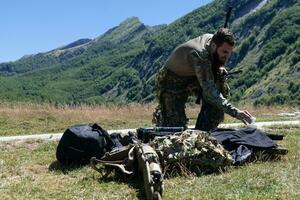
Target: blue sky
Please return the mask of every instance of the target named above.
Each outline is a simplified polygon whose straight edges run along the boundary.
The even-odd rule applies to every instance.
[[[137,16],[144,24],[149,25],[168,24],[197,8],[213,1],[211,0],[0,0],[0,62],[14,61],[25,55],[48,51],[55,48],[68,44],[80,38],[94,38],[100,35],[109,29],[119,24],[128,17]]]

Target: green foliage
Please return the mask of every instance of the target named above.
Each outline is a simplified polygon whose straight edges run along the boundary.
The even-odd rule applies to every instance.
[[[297,104],[299,91],[299,88],[292,85],[288,87],[286,81],[290,79],[292,80],[299,79],[299,73],[297,73],[299,58],[299,50],[300,23],[299,2],[291,0],[283,2],[278,0],[269,2],[260,10],[243,20],[241,24],[235,26],[234,32],[240,36],[235,58],[231,64],[235,67],[243,69],[243,73],[234,79],[230,80],[231,88],[234,88],[231,99],[237,101],[242,99],[248,101],[253,101],[255,105],[292,104]],[[250,32],[251,27],[254,27],[254,31]]]
[[[155,99],[154,77],[156,73],[164,64],[172,50],[181,43],[205,33],[214,33],[218,28],[223,26],[228,1],[222,0],[217,0],[212,3],[197,9],[170,24],[152,27],[146,26],[135,17],[127,19],[118,26],[111,29],[99,37],[92,40],[85,39],[77,41],[62,48],[34,55],[26,56],[16,62],[4,63],[0,64],[0,99],[4,101],[19,101],[42,102],[57,104],[100,104],[108,102],[122,103],[131,102],[149,102]],[[292,80],[299,79],[300,41],[300,3],[295,0],[288,0],[284,1],[274,0],[269,1],[259,10],[250,14],[248,13],[263,0],[241,0],[234,3],[235,8],[231,17],[232,29],[237,38],[237,45],[232,58],[229,63],[230,68],[243,69],[243,73],[230,79],[231,93],[231,100],[236,101],[244,100],[254,102],[258,105],[263,104],[278,104],[287,103],[294,104],[299,102],[299,83]],[[281,93],[273,95],[272,88],[281,88],[275,91]],[[270,82],[276,81],[275,85]]]

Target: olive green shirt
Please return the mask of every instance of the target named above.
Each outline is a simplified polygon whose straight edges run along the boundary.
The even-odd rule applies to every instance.
[[[221,109],[226,113],[236,118],[237,112],[237,108],[231,105],[226,98],[224,98],[220,91],[217,88],[214,78],[212,68],[212,59],[210,53],[210,44],[213,34],[205,34],[190,40],[178,46],[172,53],[166,62],[165,67],[179,76],[183,77],[187,77],[196,76],[202,89],[202,95],[203,99]]]

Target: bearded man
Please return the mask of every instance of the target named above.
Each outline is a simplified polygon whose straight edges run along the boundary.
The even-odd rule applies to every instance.
[[[188,119],[185,113],[185,105],[189,96],[201,93],[201,109],[196,124],[195,129],[207,131],[214,129],[224,120],[224,112],[246,123],[251,123],[251,114],[245,110],[240,110],[232,105],[227,99],[229,92],[229,88],[226,82],[226,78],[227,72],[224,66],[230,55],[234,47],[235,42],[233,34],[227,28],[221,28],[214,34],[204,34],[196,38],[190,40],[178,46],[171,54],[163,67],[158,73],[156,79],[156,84],[157,96],[159,105],[153,114],[153,121],[157,126],[172,127],[187,127]]]

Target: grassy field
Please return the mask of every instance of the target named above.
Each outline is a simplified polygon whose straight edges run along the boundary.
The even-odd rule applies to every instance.
[[[114,176],[104,179],[99,173],[87,166],[76,168],[64,168],[57,163],[55,156],[57,142],[30,141],[26,142],[18,142],[0,143],[0,199],[133,199],[143,199],[142,184],[135,180],[125,181]],[[258,161],[239,167],[230,167],[226,171],[216,174],[197,176],[175,177],[164,179],[164,199],[300,199],[300,127],[275,127],[267,131],[274,133],[281,133],[287,136],[279,143],[290,151],[281,160],[263,162]],[[29,133],[54,132],[61,132],[68,126],[78,123],[85,123],[96,122],[108,129],[124,128],[144,126],[151,126],[151,115],[154,105],[130,105],[123,107],[112,106],[108,107],[89,107],[85,106],[73,108],[69,107],[58,107],[47,105],[40,105],[21,104],[17,105],[0,105],[1,127],[1,135],[12,135]],[[276,114],[282,112],[294,112],[296,108],[268,108],[256,109],[250,107],[246,108],[261,120],[279,120],[284,119]],[[188,114],[193,121],[197,115],[197,108],[189,107]],[[232,122],[232,118],[226,118],[227,122]]]
[[[0,157],[0,199],[138,199],[142,197],[142,186],[138,181],[132,180],[127,182],[113,176],[105,179],[102,178],[100,174],[92,169],[88,166],[77,168],[64,168],[57,163],[55,158],[56,142],[52,142],[46,143],[40,141],[36,142],[16,143],[1,143],[0,148],[1,152]],[[280,160],[275,161],[261,162],[257,161],[240,167],[231,167],[226,171],[219,174],[214,174],[198,176],[176,177],[165,179],[164,184],[165,188],[164,195],[164,199],[296,199],[300,199],[300,130],[294,129],[289,130],[273,130],[272,132],[284,133],[287,137],[280,143],[289,150],[289,153]]]
[[[67,106],[56,106],[45,104],[46,105],[29,104],[22,103],[14,104],[0,103],[0,136],[33,134],[63,132],[66,128],[75,124],[97,123],[107,130],[112,129],[126,128],[149,127],[154,126],[151,122],[152,118],[152,114],[155,108],[155,104],[148,104],[144,105],[138,104],[132,104],[124,106],[118,106],[114,105],[106,106],[79,106],[75,107]],[[296,118],[279,116],[278,114],[282,112],[292,112],[299,111],[299,108],[285,107],[268,107],[256,108],[249,106],[244,106],[241,108],[246,109],[256,117],[258,121],[289,120],[292,120]],[[187,115],[190,119],[189,124],[191,125],[195,124],[199,110],[199,107],[195,106],[187,106]],[[237,122],[239,121],[229,116],[225,116],[225,122]]]

